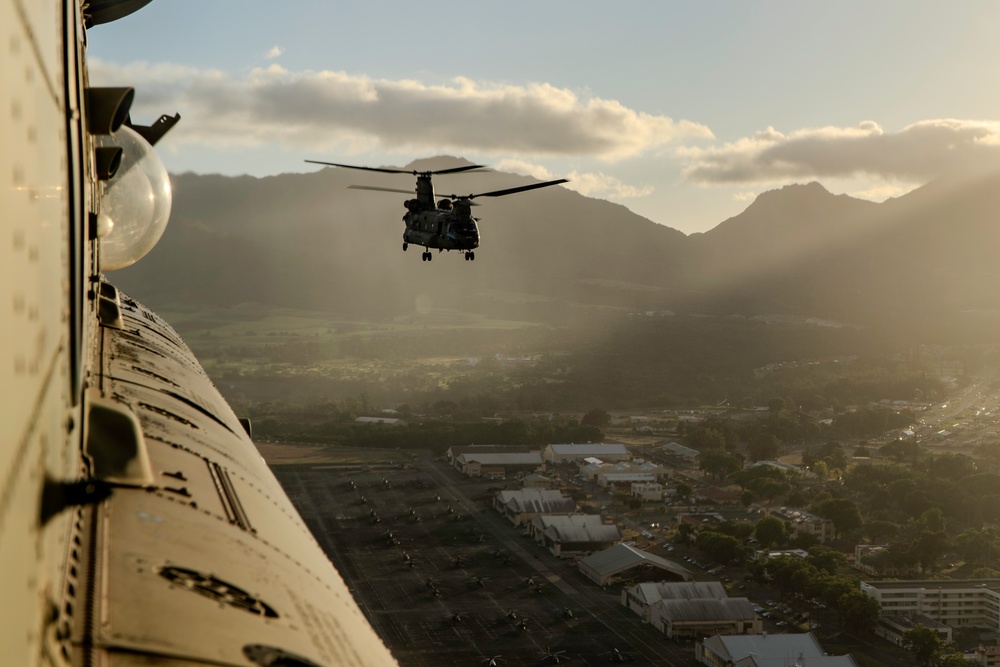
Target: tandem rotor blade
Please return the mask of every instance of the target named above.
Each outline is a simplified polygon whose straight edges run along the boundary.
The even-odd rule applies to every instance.
[[[318,164],[327,166],[331,166],[354,169],[372,171],[386,173],[405,173],[407,174],[414,173],[409,170],[404,170],[385,168],[377,168],[361,166],[343,164],[319,161],[311,160],[304,160],[305,162]]]
[[[487,169],[487,167],[480,165],[467,165],[465,166],[452,168],[441,170],[426,172],[413,172],[414,174],[419,173],[428,173],[436,175],[462,172],[467,171],[483,169]]]
[[[478,197],[497,197],[550,186],[568,182],[568,179],[559,179],[555,180],[500,190],[483,193],[473,194],[463,196],[455,195],[449,195],[449,198],[456,199],[472,199]]]
[[[385,173],[393,173],[417,175],[431,175],[455,173],[474,170],[487,169],[487,167],[480,165],[469,165],[434,171],[430,170],[426,171],[388,168],[378,168],[311,160],[304,160],[305,162],[323,165],[344,168],[363,170]]]
[[[379,191],[406,194],[412,195],[416,194],[416,190],[407,190],[374,186],[354,185],[349,185],[347,189],[355,189]]]

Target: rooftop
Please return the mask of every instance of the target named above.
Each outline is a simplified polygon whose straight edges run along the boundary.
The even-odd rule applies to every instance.
[[[642,563],[649,563],[674,573],[686,580],[693,579],[692,574],[685,568],[674,562],[625,544],[619,544],[610,548],[590,555],[582,560],[581,564],[601,574],[612,574]]]

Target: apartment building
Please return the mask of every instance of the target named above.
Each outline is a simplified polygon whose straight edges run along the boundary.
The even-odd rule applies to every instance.
[[[924,615],[954,628],[963,626],[988,628],[1000,631],[1000,579],[982,579],[976,580],[870,581],[861,583],[861,590],[878,601],[884,615]]]

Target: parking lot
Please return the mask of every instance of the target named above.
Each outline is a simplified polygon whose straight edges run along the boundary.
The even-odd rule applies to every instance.
[[[368,618],[402,666],[476,665],[500,655],[499,665],[563,663],[587,665],[609,664],[615,651],[638,664],[692,666],[693,646],[674,643],[620,605],[619,588],[604,590],[580,574],[570,563],[560,560],[524,536],[489,506],[498,482],[471,481],[439,461],[417,461],[412,463],[346,466],[303,464],[273,466],[274,472],[329,557],[345,579]]]

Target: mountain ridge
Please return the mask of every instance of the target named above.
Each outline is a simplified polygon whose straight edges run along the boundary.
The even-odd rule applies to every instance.
[[[624,206],[556,187],[490,200],[477,210],[483,240],[474,265],[444,253],[432,264],[416,261],[416,254],[401,252],[403,195],[346,189],[351,183],[410,189],[412,175],[372,174],[328,167],[315,172],[264,177],[181,174],[173,176],[175,211],[163,239],[147,258],[111,277],[126,290],[156,306],[180,303],[209,308],[246,300],[375,317],[410,315],[418,301],[431,307],[548,321],[601,309],[754,314],[783,312],[871,324],[889,310],[923,323],[972,308],[990,310],[1000,307],[1000,276],[990,252],[1000,235],[992,219],[1000,208],[1000,176],[941,180],[881,204],[830,193],[819,182],[791,185],[761,194],[742,212],[706,232],[689,235],[634,214]],[[483,192],[530,183],[533,178],[486,170],[435,177],[438,192]],[[470,163],[459,158],[440,157],[411,162],[405,170],[438,169]],[[549,308],[500,302],[499,293],[534,295]]]

